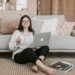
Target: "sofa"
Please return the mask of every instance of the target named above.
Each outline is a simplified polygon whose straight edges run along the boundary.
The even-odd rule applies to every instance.
[[[68,22],[63,15],[49,15],[45,16],[47,15],[42,16],[38,15],[40,16],[34,15],[29,15],[31,18],[32,22],[32,26],[36,33],[40,33],[42,27],[45,20],[50,20],[54,18],[57,18],[59,22],[58,21],[59,26],[58,24],[57,34],[53,35],[51,35],[50,40],[49,46],[50,50],[50,52],[75,52],[75,37],[71,36],[70,37],[70,33],[72,29],[72,28],[75,24],[75,22]],[[1,11],[0,16],[0,52],[11,52],[9,49],[8,45],[13,32],[17,29],[20,19],[22,15],[26,14],[28,13],[24,13],[22,12],[23,13],[19,13],[17,12],[18,13],[7,12],[3,13],[5,12],[2,13]],[[67,29],[62,29],[63,31],[60,31],[62,30],[58,28],[62,27],[62,28],[66,26],[70,26],[65,28]],[[63,32],[64,30],[66,32]]]

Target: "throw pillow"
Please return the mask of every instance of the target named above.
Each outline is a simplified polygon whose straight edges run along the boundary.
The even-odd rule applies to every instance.
[[[32,19],[32,27],[36,33],[40,33],[41,28],[43,24],[43,21],[40,21],[36,19],[34,19],[36,20]]]
[[[58,35],[69,36],[70,36],[73,29],[73,27],[75,24],[75,22],[65,22],[67,21],[64,22],[59,24],[58,27],[57,31]]]
[[[57,35],[57,31],[58,19],[56,18],[52,18],[54,19],[46,20],[45,20],[43,25],[41,29],[41,33],[46,32],[51,32],[52,35]]]

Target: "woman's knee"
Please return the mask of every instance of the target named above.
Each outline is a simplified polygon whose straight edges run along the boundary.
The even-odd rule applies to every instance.
[[[42,50],[42,54],[46,56],[49,54],[49,47],[47,46],[43,46],[41,50]]]
[[[42,48],[49,51],[49,47],[46,45],[41,47]]]
[[[30,52],[34,50],[31,48],[26,48],[28,49],[24,49],[28,52]]]

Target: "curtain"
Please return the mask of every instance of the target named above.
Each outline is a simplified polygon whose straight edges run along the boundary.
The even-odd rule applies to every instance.
[[[52,14],[56,14],[60,15],[61,14],[65,15],[66,19],[66,20],[71,21],[75,21],[75,0],[52,0]]]
[[[41,8],[40,10],[42,10],[42,8],[43,8],[43,11],[40,11],[41,12],[41,15],[49,15],[50,14],[50,15],[64,15],[67,21],[68,20],[68,21],[75,21],[75,0],[39,0],[40,1],[40,7],[39,8]],[[43,4],[42,1],[44,1]],[[43,7],[41,8],[41,6]],[[48,10],[48,9],[50,9]],[[47,13],[48,12],[48,14]],[[42,5],[43,5],[43,6]],[[43,14],[42,14],[43,13]]]
[[[40,15],[50,15],[52,12],[52,0],[38,0],[37,4],[38,8],[37,7],[38,11],[37,14]]]

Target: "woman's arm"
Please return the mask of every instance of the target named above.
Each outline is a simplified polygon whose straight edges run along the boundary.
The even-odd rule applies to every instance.
[[[17,44],[16,40],[17,42],[16,36],[20,33],[16,30],[13,34],[10,40],[9,45],[9,49],[14,51],[15,50],[19,48],[19,44]]]

